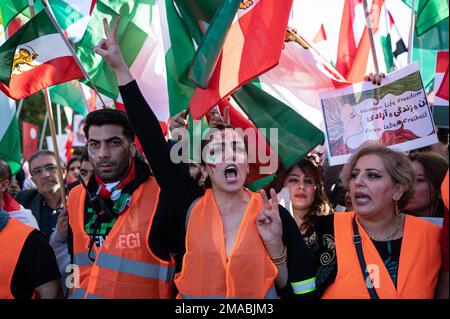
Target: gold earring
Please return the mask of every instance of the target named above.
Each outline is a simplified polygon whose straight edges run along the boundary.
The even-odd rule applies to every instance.
[[[398,203],[399,202],[395,201],[395,214],[396,216],[400,216],[401,213],[398,207]]]

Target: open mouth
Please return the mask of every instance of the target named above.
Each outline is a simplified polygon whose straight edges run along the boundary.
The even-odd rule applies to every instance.
[[[356,192],[354,196],[357,205],[364,205],[368,203],[372,199],[367,194],[360,192]]]
[[[231,165],[227,166],[224,172],[225,178],[227,182],[233,182],[237,181],[238,170],[237,169],[236,165]]]

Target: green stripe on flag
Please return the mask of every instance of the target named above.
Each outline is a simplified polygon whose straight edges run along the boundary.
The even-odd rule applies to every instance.
[[[125,61],[129,67],[140,51],[148,35],[135,23],[143,24],[143,19],[137,16],[140,15],[149,16],[147,11],[150,11],[150,5],[149,0],[134,1],[131,12],[129,7],[124,0],[115,0],[107,1],[97,0],[96,5],[85,33],[77,48],[77,54],[86,70],[96,85],[99,92],[115,100],[119,97],[118,83],[114,71],[105,63],[101,57],[93,52],[92,47],[98,44],[98,42],[104,38],[103,18],[107,18],[111,26],[113,22],[120,14],[121,20],[118,31],[118,41]],[[91,84],[85,80],[87,85]],[[138,13],[138,8],[141,9]]]
[[[0,158],[9,164],[13,175],[17,173],[21,166],[21,146],[20,135],[17,118],[15,113],[8,127],[2,136],[0,136]],[[6,107],[1,105],[0,107]]]
[[[6,30],[6,27],[10,22],[12,20],[22,11],[27,7],[28,7],[28,0],[1,0],[0,3],[0,13],[2,17],[5,28]]]
[[[380,40],[383,50],[383,54],[387,72],[389,73],[389,72],[393,71],[394,65],[394,59],[390,33],[386,37],[380,36]]]
[[[240,0],[225,0],[219,10],[218,10],[206,32],[199,47],[196,52],[189,75],[189,79],[199,87],[206,89],[217,64],[225,39],[241,2]]]
[[[247,115],[253,124],[258,128],[265,128],[267,132],[272,128],[278,128],[278,157],[282,162],[284,167],[288,168],[294,165],[305,156],[309,152],[324,141],[324,137],[323,132],[286,105],[261,89],[252,84],[246,84],[234,93],[232,95],[241,108]],[[270,143],[270,139],[266,136],[267,143]],[[271,144],[272,150],[274,145]]]
[[[77,113],[83,115],[87,115],[88,111],[88,107],[78,85],[77,81],[70,81],[49,88],[51,99],[54,104],[59,104],[62,106],[67,106],[73,109]]]
[[[437,51],[444,50],[449,50],[449,18],[446,19],[436,25],[436,26],[420,36],[415,35],[413,45],[413,54],[412,61],[418,61],[423,82],[426,92],[429,93],[433,90],[436,67],[436,57]]]
[[[416,29],[417,35],[420,36],[426,32],[445,19],[449,17],[449,10],[447,1],[441,0],[419,0],[418,8],[417,10]]]
[[[187,71],[195,53],[195,50],[191,39],[183,23],[178,16],[172,0],[166,0],[166,11],[169,30],[169,34],[171,45],[165,56],[167,80],[169,95],[169,105],[171,117],[176,114],[187,108],[187,106],[195,90],[195,86],[187,79]]]

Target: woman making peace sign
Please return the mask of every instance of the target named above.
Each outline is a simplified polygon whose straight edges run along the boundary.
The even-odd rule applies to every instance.
[[[179,265],[182,256],[181,271],[175,275],[175,283],[179,292],[178,298],[275,298],[291,291],[288,281],[293,282],[289,275],[298,274],[296,292],[303,296],[314,296],[314,280],[307,280],[314,276],[311,258],[305,245],[299,247],[298,233],[295,222],[286,210],[279,206],[273,189],[270,201],[263,190],[260,195],[243,188],[249,169],[247,144],[242,136],[231,128],[223,126],[211,128],[207,135],[208,139],[202,141],[202,153],[201,170],[203,176],[207,179],[206,190],[198,186],[185,170],[171,160],[169,147],[160,129],[159,122],[142,95],[137,84],[122,57],[117,40],[118,18],[111,31],[104,19],[106,39],[101,41],[94,49],[114,70],[118,79],[120,92],[127,112],[160,187],[172,195],[168,200],[172,220],[175,225],[174,242],[178,233],[182,234],[178,248],[172,250]],[[302,264],[290,264],[286,257],[304,253]]]

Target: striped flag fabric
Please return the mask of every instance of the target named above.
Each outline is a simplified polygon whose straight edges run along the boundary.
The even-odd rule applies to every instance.
[[[195,51],[192,41],[177,13],[173,1],[157,0],[150,2],[146,0],[137,0],[132,2],[125,0],[97,0],[84,36],[78,45],[77,54],[85,68],[97,87],[99,92],[120,103],[122,102],[117,85],[117,80],[112,69],[103,62],[102,58],[92,51],[92,47],[104,38],[103,23],[103,18],[107,18],[110,23],[120,14],[121,18],[118,33],[118,41],[125,60],[138,84],[144,96],[160,122],[166,123],[172,115],[177,113],[186,107],[194,91],[194,85],[182,79],[191,62]],[[121,10],[126,6],[129,11],[125,14]]]
[[[222,52],[207,89],[197,88],[190,102],[189,107],[193,118],[198,119],[224,98],[229,95],[239,87],[272,68],[278,63],[281,53],[287,25],[293,0],[253,0],[251,1],[242,1],[231,25],[222,48]],[[208,45],[214,46],[218,43],[212,40]],[[232,9],[228,13],[233,14]]]
[[[77,43],[83,35],[89,20],[89,15],[93,0],[47,0],[61,29],[64,30],[65,34],[72,43]],[[20,22],[25,23],[32,17],[29,8],[29,0],[2,0],[0,4],[0,11],[3,16],[4,14],[5,25],[8,25],[8,35],[11,36],[16,28],[12,25]],[[34,0],[33,3],[36,14],[44,10],[44,6],[41,0]],[[9,27],[12,27],[10,34]]]
[[[7,98],[4,94],[0,92],[0,158],[9,164],[13,175],[21,168],[21,143],[15,103],[13,100]]]
[[[3,63],[0,69],[0,89],[11,98],[18,99],[29,96],[47,87],[75,79],[84,77],[71,52],[53,24],[45,11],[42,11],[29,21],[0,47],[0,60]]]

